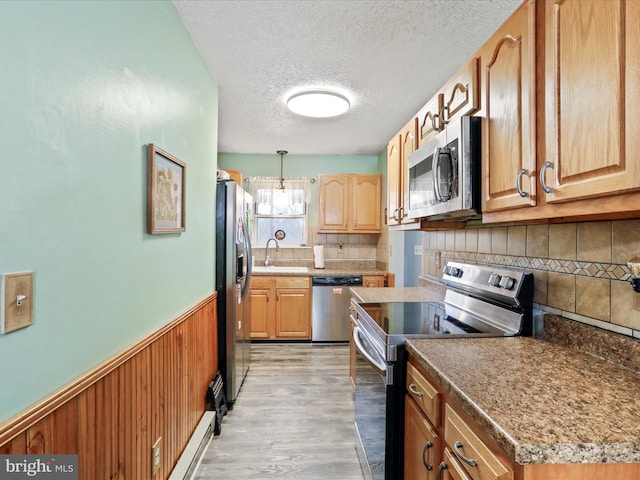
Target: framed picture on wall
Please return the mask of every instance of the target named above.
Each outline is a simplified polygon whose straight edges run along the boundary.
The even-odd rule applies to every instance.
[[[185,218],[186,192],[186,164],[174,156],[162,150],[153,144],[148,144],[147,209],[147,231],[151,234],[184,232],[186,228]]]

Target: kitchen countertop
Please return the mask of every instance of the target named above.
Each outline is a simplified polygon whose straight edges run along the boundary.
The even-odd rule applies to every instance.
[[[317,269],[309,266],[307,272],[291,271],[287,271],[285,266],[281,271],[270,271],[252,272],[252,275],[259,276],[331,276],[371,275],[384,275],[388,273],[388,271],[369,267],[362,267],[352,266],[354,267],[336,268],[331,268]]]
[[[351,287],[350,290],[358,302],[364,303],[377,302],[381,302],[385,303],[392,302],[420,302],[443,301],[445,292],[445,287],[440,284],[433,283],[425,287],[397,287],[377,288]]]
[[[520,464],[565,463],[640,463],[640,372],[620,366],[569,347],[534,338],[511,337],[507,338],[408,340],[407,349],[462,409],[488,433],[514,461]]]

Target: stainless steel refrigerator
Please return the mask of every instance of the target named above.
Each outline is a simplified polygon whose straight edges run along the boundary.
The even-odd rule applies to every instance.
[[[249,289],[251,276],[252,256],[250,239],[252,199],[250,195],[234,182],[229,180],[221,180],[217,182],[216,197],[216,282],[218,314],[218,350],[219,368],[223,377],[227,405],[232,408],[249,367],[251,357],[250,346],[250,302]]]

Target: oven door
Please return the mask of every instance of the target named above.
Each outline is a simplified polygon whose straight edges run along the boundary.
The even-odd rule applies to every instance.
[[[356,354],[355,377],[355,422],[357,437],[356,445],[365,480],[402,480],[404,396],[404,375],[406,360],[405,348],[399,348],[399,360],[394,362],[386,362],[367,338],[367,333],[356,325],[353,332]]]

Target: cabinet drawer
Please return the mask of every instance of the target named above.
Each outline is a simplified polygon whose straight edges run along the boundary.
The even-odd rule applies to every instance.
[[[469,476],[455,456],[448,448],[445,448],[443,465],[441,464],[438,469],[442,473],[441,480],[472,480],[472,477]]]
[[[421,408],[432,423],[436,427],[440,425],[440,396],[436,389],[420,372],[416,367],[409,363],[407,364],[406,387],[408,393]]]
[[[310,277],[276,277],[276,288],[309,288],[310,282]]]
[[[268,289],[272,286],[273,279],[272,277],[258,276],[251,276],[250,288]]]
[[[513,480],[513,471],[506,467],[496,455],[473,433],[471,429],[453,409],[449,405],[445,405],[445,440],[453,452],[472,479],[477,480]],[[473,461],[476,465],[472,466],[465,462],[463,458]]]

